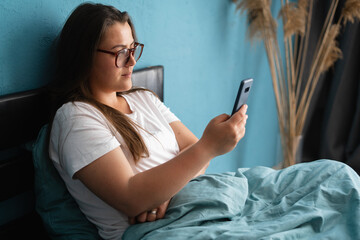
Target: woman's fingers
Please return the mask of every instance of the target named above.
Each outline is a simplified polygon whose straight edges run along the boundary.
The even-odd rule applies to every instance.
[[[129,217],[128,220],[129,218],[129,223],[130,225],[138,223],[143,223],[147,221],[152,221],[156,220],[156,214],[151,213],[151,211],[148,212],[146,211],[142,213],[135,217]]]
[[[150,211],[147,212],[147,217],[146,221],[151,222],[156,220],[157,219],[158,209],[157,208]]]
[[[244,105],[240,108],[238,112],[234,113],[229,121],[238,122],[243,120],[243,118],[247,116],[246,114],[248,106],[246,104]]]
[[[206,145],[210,155],[216,156],[224,154],[232,150],[237,144],[240,139],[244,136],[245,132],[245,126],[247,117],[246,113],[247,109],[247,105],[243,105],[241,109],[232,116],[224,114],[218,116],[211,120],[205,129],[202,137],[199,141]]]
[[[240,110],[233,115],[229,121],[231,121],[233,125],[234,123],[234,128],[237,133],[237,140],[240,140],[245,134],[245,128],[248,115],[246,115],[247,107],[247,105],[243,105]]]
[[[209,124],[214,125],[220,124],[224,122],[230,118],[230,116],[226,114],[222,114],[218,116],[217,116],[210,121]]]
[[[170,200],[168,200],[158,207],[157,212],[157,219],[161,219],[164,218],[167,208],[169,204]]]
[[[129,224],[134,224],[139,223],[150,222],[155,221],[155,220],[164,218],[167,208],[169,204],[170,200],[168,200],[162,204],[157,208],[153,209],[150,211],[146,211],[142,213],[135,217],[129,217]]]
[[[142,213],[136,217],[136,221],[142,223],[146,221],[147,219],[147,214],[148,216],[147,212],[144,212]]]
[[[170,200],[169,200],[161,204],[158,208],[151,210],[153,211],[148,212],[147,219],[147,221],[155,221],[155,220],[164,218],[167,208],[169,204]]]

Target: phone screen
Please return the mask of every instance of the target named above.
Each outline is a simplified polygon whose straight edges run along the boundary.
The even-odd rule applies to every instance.
[[[250,79],[245,79],[240,82],[240,84],[237,95],[234,105],[233,110],[231,115],[232,115],[240,109],[242,105],[246,104],[248,97],[249,96],[253,81],[253,79],[249,78]]]

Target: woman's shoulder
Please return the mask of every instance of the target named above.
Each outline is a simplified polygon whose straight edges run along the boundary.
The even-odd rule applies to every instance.
[[[156,94],[149,90],[145,89],[141,89],[137,90],[127,94],[130,98],[136,98],[138,100],[143,100],[147,102],[150,100],[151,102],[157,101],[158,97],[157,98]]]
[[[81,116],[92,115],[90,116],[96,115],[94,116],[101,114],[100,111],[90,104],[84,102],[76,101],[74,102],[69,102],[64,104],[58,109],[56,113],[55,118],[69,119],[70,118]]]

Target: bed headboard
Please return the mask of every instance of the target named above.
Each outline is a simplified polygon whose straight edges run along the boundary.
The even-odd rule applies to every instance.
[[[49,103],[46,91],[43,88],[0,96],[0,192],[0,216],[0,239],[4,239],[8,236],[14,237],[20,229],[29,233],[36,233],[37,237],[41,221],[37,216],[34,207],[35,203],[33,189],[33,165],[31,152],[27,150],[27,146],[36,138],[39,131],[44,124],[46,124],[49,118]],[[163,66],[154,66],[133,71],[132,78],[134,86],[147,88],[153,91],[163,100],[163,81],[164,73]]]

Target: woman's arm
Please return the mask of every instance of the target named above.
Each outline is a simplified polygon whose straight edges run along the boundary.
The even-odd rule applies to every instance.
[[[170,123],[170,125],[175,135],[178,145],[179,145],[180,153],[184,151],[190,147],[198,141],[198,138],[180,121],[175,121]],[[166,210],[170,200],[169,200],[158,207],[157,208],[156,210],[156,214],[152,214],[147,211],[143,212],[139,215],[135,217],[130,217],[129,220],[130,224],[133,224],[137,222],[154,221],[163,218],[165,215]],[[205,173],[205,171],[208,166],[208,164],[194,176],[196,177]]]
[[[77,172],[74,177],[82,181],[88,188],[104,201],[125,214],[130,217],[136,216],[145,211],[148,211],[159,206],[165,201],[171,198],[211,160],[212,156],[206,153],[205,146],[199,142],[169,161],[161,165],[135,175],[132,170],[121,148],[117,148],[101,157]]]
[[[170,125],[174,133],[180,149],[180,153],[184,151],[190,147],[198,141],[198,139],[184,124],[180,121],[175,121],[171,123],[170,124]],[[205,173],[206,170],[209,164],[208,164],[198,172],[195,176],[195,177]]]
[[[179,191],[200,171],[209,164],[209,161],[216,156],[221,155],[232,150],[245,133],[246,114],[246,109],[244,108],[230,118],[230,116],[224,114],[217,117],[210,121],[203,134],[200,140],[195,143],[168,162],[148,170],[135,175],[132,170],[121,148],[117,148],[101,157],[77,172],[74,176],[84,183],[92,192],[112,206],[128,216],[133,217],[157,207],[172,197]]]

